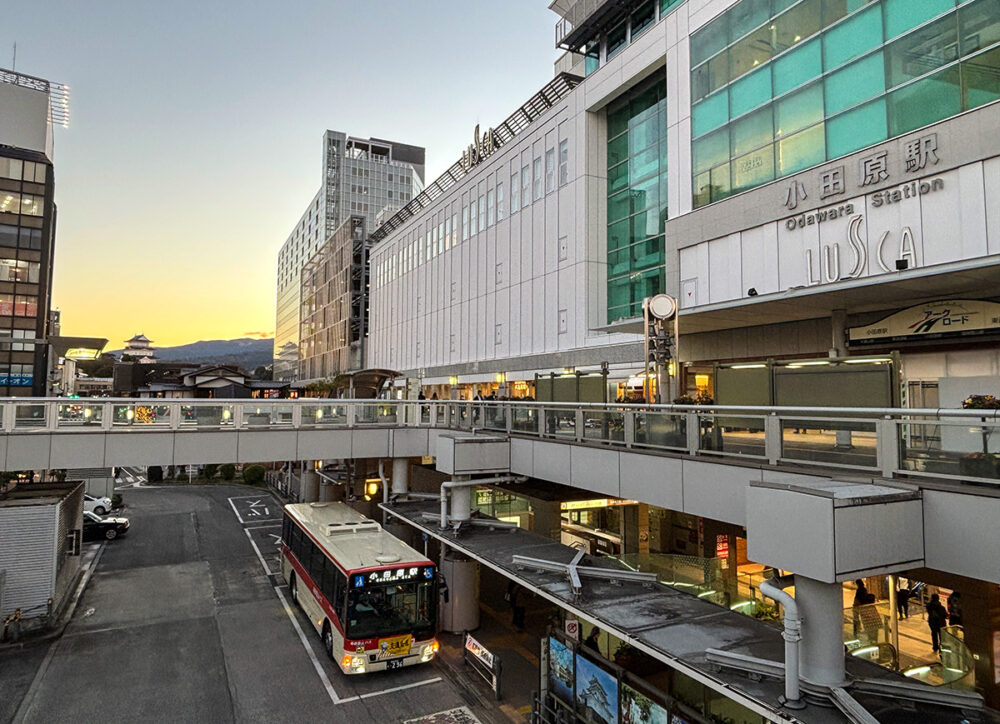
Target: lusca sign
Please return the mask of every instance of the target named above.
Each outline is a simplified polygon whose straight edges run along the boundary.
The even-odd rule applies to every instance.
[[[461,165],[465,171],[469,171],[473,167],[479,164],[499,148],[500,144],[497,139],[492,128],[488,129],[482,137],[480,137],[480,128],[478,123],[475,128],[473,143],[464,151],[461,160]]]

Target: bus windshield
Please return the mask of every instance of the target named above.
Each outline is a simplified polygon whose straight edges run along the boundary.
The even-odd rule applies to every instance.
[[[385,585],[369,586],[351,591],[348,598],[348,622],[346,636],[351,639],[364,639],[412,632],[419,638],[433,634],[436,610],[433,580],[414,581]]]

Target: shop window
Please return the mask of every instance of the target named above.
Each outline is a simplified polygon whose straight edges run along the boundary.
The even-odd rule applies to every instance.
[[[961,69],[963,85],[963,109],[971,109],[1000,98],[1000,47],[974,57],[962,63]]]
[[[773,64],[773,77],[774,95],[781,95],[806,83],[822,74],[822,42],[817,38],[776,59]]]
[[[822,120],[824,116],[823,103],[823,91],[821,83],[817,83],[781,100],[776,105],[776,136],[780,137],[788,135]]]
[[[880,7],[876,5],[827,31],[823,38],[824,69],[831,70],[882,45],[882,18]]]
[[[882,53],[878,52],[866,57],[861,60],[830,75],[825,80],[825,100],[826,114],[830,116],[885,92],[885,67]]]
[[[885,0],[883,4],[885,13],[885,34],[886,40],[890,40],[904,33],[941,14],[954,9],[955,4],[954,0]]]
[[[958,58],[958,38],[957,15],[953,13],[924,27],[896,40],[887,47],[885,69],[888,76],[888,86],[891,88],[928,73]]]
[[[760,68],[737,81],[730,87],[729,92],[730,97],[729,104],[731,117],[735,118],[770,101],[772,97],[771,74],[771,68]]]
[[[778,176],[785,176],[822,163],[826,160],[824,127],[822,123],[783,139],[777,144],[778,164]]]
[[[889,126],[890,136],[896,136],[956,114],[961,111],[962,101],[958,66],[954,66],[943,71],[894,91],[888,95]]]

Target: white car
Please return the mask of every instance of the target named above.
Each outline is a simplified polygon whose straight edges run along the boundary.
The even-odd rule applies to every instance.
[[[106,497],[95,497],[88,494],[84,494],[84,510],[91,512],[99,516],[103,516],[111,510],[112,502],[110,498]]]

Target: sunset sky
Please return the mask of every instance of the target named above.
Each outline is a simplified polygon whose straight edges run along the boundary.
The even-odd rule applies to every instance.
[[[552,76],[554,15],[543,0],[509,0],[498,13],[488,3],[465,0],[357,2],[306,0],[281,4],[258,2],[169,2],[34,0],[28,12],[7,12],[0,27],[0,67],[10,68],[16,41],[18,71],[71,86],[71,125],[55,131],[57,226],[53,306],[62,311],[62,334],[108,337],[110,350],[140,331],[162,346],[273,333],[277,251],[320,184],[322,132],[327,128],[426,146],[429,182],[459,157],[477,123],[488,126],[504,119]]]

